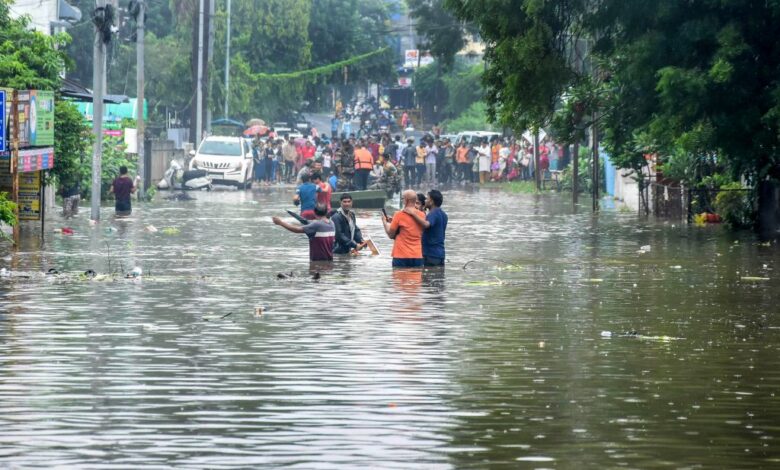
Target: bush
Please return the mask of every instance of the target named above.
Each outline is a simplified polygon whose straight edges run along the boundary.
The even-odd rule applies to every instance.
[[[15,212],[17,204],[8,199],[8,193],[4,192],[0,192],[0,223],[14,227],[17,223],[17,218]],[[0,231],[0,238],[8,239],[7,235],[4,232]]]
[[[129,154],[125,153],[125,146],[118,143],[119,139],[113,138],[104,138],[101,168],[101,190],[102,198],[106,197],[113,181],[119,174],[119,168],[127,165],[130,175],[133,175],[136,171],[136,160]],[[92,174],[91,157],[91,153],[88,161],[83,164],[81,168],[82,196],[88,199],[91,195]]]
[[[589,193],[593,191],[592,167],[591,163],[592,159],[592,154],[589,147],[579,147],[579,183],[578,187],[581,192]],[[573,186],[572,185],[573,176],[572,171],[572,164],[570,163],[562,172],[560,185],[561,189],[571,191]],[[599,174],[600,178],[600,190],[603,192],[606,188],[606,179],[604,163],[605,155],[600,155],[599,163],[600,167]]]
[[[752,210],[749,202],[748,193],[739,182],[734,182],[721,186],[721,191],[717,194],[714,205],[717,213],[726,224],[733,228],[744,228],[750,226],[752,218]]]

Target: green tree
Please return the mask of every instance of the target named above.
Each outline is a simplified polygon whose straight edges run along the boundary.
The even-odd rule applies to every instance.
[[[762,195],[764,187],[776,185],[780,176],[780,47],[774,39],[780,31],[780,3],[770,2],[693,0],[689,2],[664,0],[650,4],[638,1],[604,0],[596,12],[594,26],[600,27],[603,35],[598,44],[599,53],[610,58],[610,72],[615,82],[614,110],[607,123],[609,142],[617,155],[630,153],[635,149],[638,136],[646,136],[659,151],[672,155],[681,150],[696,155],[716,154],[734,178],[744,176]],[[777,225],[777,209],[769,198],[758,197],[759,212],[769,215],[768,225]]]
[[[406,0],[409,8],[409,14],[416,22],[415,28],[424,41],[419,45],[421,49],[430,51],[432,56],[443,64],[445,69],[453,66],[455,55],[466,46],[466,38],[469,32],[465,23],[459,20],[451,12],[444,8],[445,0]]]
[[[0,86],[21,89],[35,89],[58,90],[60,81],[59,74],[71,63],[68,57],[61,49],[68,43],[69,37],[66,33],[49,36],[29,29],[29,18],[25,17],[14,19],[10,18],[9,0],[0,0]]]
[[[67,57],[61,49],[67,44],[68,35],[47,36],[28,28],[29,18],[11,19],[8,0],[0,0],[0,87],[7,87],[19,89],[39,89],[58,90],[60,81],[59,73],[70,63]],[[17,222],[15,214],[16,204],[8,200],[6,193],[0,193],[0,222],[14,226]]]
[[[483,77],[489,117],[493,120],[518,132],[535,127],[540,127],[549,122],[564,91],[574,84],[577,75],[572,65],[572,55],[579,37],[577,26],[587,0],[555,0],[551,1],[523,0],[512,2],[501,0],[444,0],[445,6],[462,20],[473,23],[486,44],[485,60],[488,64]]]
[[[55,107],[54,123],[57,137],[54,144],[54,149],[56,157],[56,164],[50,173],[56,180],[61,189],[79,186],[82,181],[83,167],[89,167],[91,156],[92,133],[90,128],[85,125],[83,117],[73,103],[61,100],[56,100]]]

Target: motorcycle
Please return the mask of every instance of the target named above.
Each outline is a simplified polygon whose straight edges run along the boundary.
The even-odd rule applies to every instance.
[[[168,168],[165,172],[162,180],[157,185],[158,190],[159,189],[203,190],[201,189],[212,190],[212,182],[205,170],[191,170],[185,171],[179,161],[173,160]]]

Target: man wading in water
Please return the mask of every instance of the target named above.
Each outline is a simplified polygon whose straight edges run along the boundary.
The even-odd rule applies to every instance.
[[[393,268],[412,267],[423,267],[423,261],[422,246],[421,241],[423,228],[409,212],[415,213],[419,219],[425,220],[425,214],[415,208],[417,196],[413,190],[407,190],[402,193],[404,204],[404,209],[393,216],[392,221],[388,218],[382,217],[383,226],[389,238],[395,240],[392,252],[392,264]]]
[[[121,166],[119,170],[119,175],[112,183],[109,194],[114,194],[116,199],[115,208],[115,213],[117,217],[126,217],[132,214],[131,199],[131,195],[137,191],[133,181],[128,174],[128,168],[125,166]]]
[[[356,218],[354,212],[352,212],[352,196],[348,193],[343,193],[340,198],[340,207],[332,217],[332,221],[335,227],[336,236],[335,241],[334,253],[339,254],[347,254],[351,252],[356,253],[366,245],[360,229],[356,224]]]
[[[327,210],[323,205],[317,204],[314,209],[315,219],[306,225],[293,225],[286,222],[277,217],[272,218],[274,224],[281,226],[291,232],[296,233],[303,233],[307,235],[309,239],[309,247],[310,261],[333,261],[333,249],[335,237],[335,229],[333,224],[327,217]]]

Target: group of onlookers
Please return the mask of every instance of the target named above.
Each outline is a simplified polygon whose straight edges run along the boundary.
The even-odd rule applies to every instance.
[[[434,189],[429,191],[427,196],[409,189],[402,193],[403,207],[391,217],[383,212],[382,223],[387,236],[394,241],[392,253],[392,267],[397,268],[413,268],[427,266],[443,266],[445,262],[445,237],[448,220],[447,214],[442,210],[443,196],[440,191]],[[338,210],[332,211],[318,198],[321,193],[320,186],[307,181],[298,189],[294,201],[301,206],[300,225],[289,223],[278,217],[273,217],[273,223],[293,232],[306,234],[309,240],[310,261],[332,261],[334,254],[356,254],[373,241],[364,238],[358,226],[352,207],[352,196],[348,193],[343,193],[340,197],[340,206]]]

